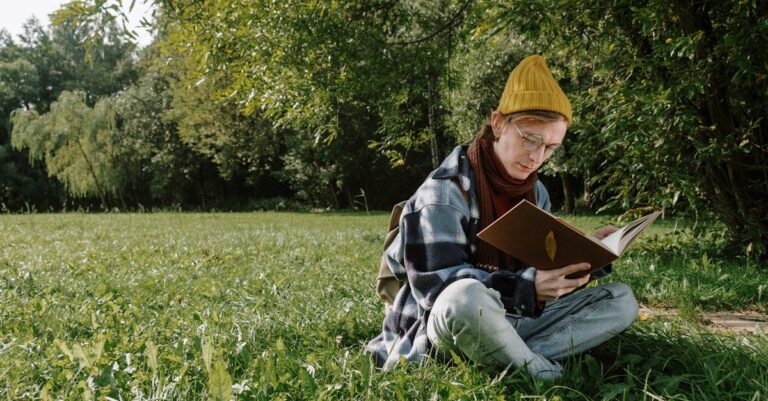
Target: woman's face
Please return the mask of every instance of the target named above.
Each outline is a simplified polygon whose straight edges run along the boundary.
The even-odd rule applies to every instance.
[[[566,121],[546,122],[531,118],[524,118],[513,123],[498,112],[493,112],[491,120],[494,135],[497,139],[493,144],[494,153],[505,168],[506,172],[512,177],[519,180],[525,180],[530,174],[538,169],[550,156],[550,150],[562,144],[567,128]],[[535,143],[540,137],[542,145],[536,150],[526,150],[523,145],[523,137],[527,138],[529,143],[525,146],[531,147],[531,139]]]

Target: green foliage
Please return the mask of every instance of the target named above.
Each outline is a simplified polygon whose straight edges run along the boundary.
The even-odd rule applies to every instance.
[[[596,2],[533,0],[510,3],[446,0],[431,2],[353,1],[341,2],[293,0],[283,2],[224,0],[205,5],[189,0],[154,1],[161,11],[156,48],[145,56],[170,85],[171,108],[161,114],[175,125],[178,137],[196,156],[189,160],[213,163],[216,175],[204,179],[256,191],[279,181],[312,206],[353,207],[355,193],[396,193],[379,208],[407,195],[420,179],[430,170],[455,143],[468,140],[495,104],[508,72],[525,54],[540,53],[548,57],[552,71],[570,97],[577,113],[566,141],[566,153],[543,168],[544,175],[560,175],[567,201],[575,200],[574,182],[583,184],[585,204],[599,211],[656,208],[717,218],[727,226],[733,243],[764,259],[768,240],[767,177],[766,54],[757,51],[768,38],[768,19],[763,2]],[[85,99],[89,106],[135,71],[130,62],[120,63],[130,45],[116,39],[121,30],[112,22],[122,16],[116,1],[71,2],[57,16],[61,38],[93,40],[107,56],[87,73],[76,71],[65,82],[90,83],[96,90]],[[70,59],[85,60],[94,50],[54,36],[23,55],[36,69],[40,86],[46,85],[57,59],[42,56],[59,47]],[[163,169],[184,158],[174,152],[151,176],[167,178],[158,182],[182,182]],[[28,65],[9,57],[6,73],[33,77]],[[386,178],[406,175],[409,181],[393,192]],[[31,23],[26,44],[45,36]],[[182,164],[182,171],[199,171],[200,163]],[[212,184],[198,192],[210,193]],[[46,104],[35,109],[44,114]]]
[[[284,132],[272,126],[271,122],[264,119],[258,111],[245,116],[236,102],[217,93],[217,89],[222,86],[219,82],[225,79],[214,77],[198,78],[193,58],[188,52],[175,50],[171,44],[162,42],[157,45],[158,54],[148,57],[151,73],[161,75],[169,81],[169,92],[166,96],[171,99],[171,104],[165,108],[163,119],[175,122],[180,139],[195,152],[211,160],[217,167],[219,175],[228,181],[242,177],[248,185],[258,185],[271,178],[281,167],[280,157],[284,152]],[[169,61],[163,63],[163,58]]]
[[[37,72],[37,68],[25,58],[19,58],[6,62],[0,62],[0,99],[2,99],[2,105],[0,109],[5,114],[22,105],[24,101],[28,102],[36,98],[39,87],[39,78]]]
[[[238,104],[244,113],[268,121],[279,133],[287,147],[281,161],[284,167],[279,175],[302,198],[317,206],[352,207],[351,194],[377,178],[361,168],[377,157],[374,149],[396,164],[404,163],[406,152],[424,151],[426,143],[435,137],[441,112],[437,110],[430,129],[427,122],[428,104],[435,110],[440,108],[437,82],[446,54],[431,42],[424,48],[387,43],[388,29],[394,30],[398,22],[414,14],[430,10],[427,6],[404,9],[386,2],[268,2],[256,4],[237,1],[219,2],[216,7],[200,9],[182,1],[165,3],[169,16],[179,22],[170,30],[165,44],[176,51],[192,50],[194,68],[184,78],[187,86],[199,86],[226,105]],[[269,129],[262,123],[256,135],[269,137]]]
[[[766,55],[753,49],[768,38],[768,18],[764,5],[757,2],[620,2],[585,4],[577,2],[531,1],[495,6],[496,26],[508,22],[510,29],[538,46],[557,65],[562,66],[568,79],[565,86],[577,110],[574,128],[575,141],[569,141],[568,163],[573,169],[590,172],[587,178],[606,207],[618,206],[624,209],[646,204],[673,209],[682,197],[692,210],[710,209],[728,227],[732,237],[744,247],[761,248],[755,253],[765,256],[768,214],[763,200],[766,196],[766,131]]]
[[[115,162],[120,184],[118,194],[124,209],[129,205],[178,204],[189,204],[189,188],[195,188],[207,196],[204,178],[217,176],[215,171],[206,172],[212,167],[207,156],[194,151],[181,137],[176,120],[167,116],[172,107],[172,84],[167,77],[152,71],[146,71],[138,81],[114,97],[117,124],[112,133],[112,138],[116,143]],[[201,202],[196,199],[192,202]]]
[[[80,43],[87,30],[70,26],[59,26],[48,29],[42,27],[36,20],[32,19],[23,26],[25,30],[15,43],[11,37],[4,37],[0,49],[0,131],[0,201],[3,209],[18,210],[42,209],[66,207],[67,199],[66,194],[57,180],[47,178],[53,169],[70,176],[73,192],[82,191],[83,187],[74,181],[84,182],[82,178],[74,178],[82,173],[82,166],[75,172],[61,172],[69,162],[50,168],[42,163],[29,164],[29,159],[39,159],[24,150],[16,150],[11,145],[11,130],[10,114],[17,108],[44,114],[49,110],[52,103],[58,100],[62,91],[83,91],[86,105],[92,107],[99,98],[117,91],[135,78],[136,72],[129,53],[131,49],[112,29],[96,50],[97,55],[90,64],[84,63],[85,52]],[[94,146],[93,150],[102,150],[103,146]],[[97,159],[99,155],[92,155],[91,159]],[[99,191],[93,192],[85,191],[98,195]]]
[[[50,174],[62,180],[70,193],[78,196],[95,195],[101,198],[106,207],[106,194],[115,192],[118,187],[115,178],[116,166],[112,157],[114,141],[111,133],[114,128],[114,110],[110,99],[101,100],[92,109],[86,105],[84,93],[63,92],[59,100],[53,103],[49,112],[41,116],[33,111],[22,111],[11,114],[14,127],[12,142],[15,148],[28,148],[30,160],[44,160]]]
[[[387,214],[333,213],[264,213],[52,214],[0,216],[0,235],[7,245],[0,250],[0,397],[11,399],[141,399],[174,400],[250,399],[262,400],[289,399],[377,400],[382,399],[648,399],[654,397],[682,400],[762,399],[768,385],[768,339],[763,335],[738,336],[704,330],[697,321],[660,317],[639,322],[617,338],[585,355],[564,361],[566,376],[556,383],[534,382],[523,370],[491,371],[459,359],[447,363],[431,360],[423,366],[400,367],[389,373],[378,372],[362,350],[366,341],[379,333],[383,314],[373,286]],[[752,286],[767,282],[766,272],[755,269],[742,274],[740,261],[710,258],[705,269],[701,255],[659,260],[645,254],[653,242],[644,236],[611,278],[633,286],[642,305],[681,307],[685,295],[699,308],[741,309],[764,304]],[[705,298],[715,287],[708,284],[717,270],[732,277],[718,283],[722,289]],[[583,229],[602,224],[596,218],[572,220]],[[673,225],[663,220],[653,233],[671,233]]]

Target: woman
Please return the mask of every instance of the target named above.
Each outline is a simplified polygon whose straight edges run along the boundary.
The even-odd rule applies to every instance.
[[[547,190],[537,178],[537,169],[560,147],[572,120],[572,106],[540,56],[530,56],[522,61],[511,73],[498,107],[470,145],[456,147],[437,170],[432,173],[405,205],[400,222],[400,233],[386,252],[388,266],[399,279],[407,279],[385,317],[382,334],[367,345],[380,368],[389,369],[403,357],[410,361],[423,361],[430,351],[437,355],[448,355],[452,351],[465,356],[476,363],[504,368],[525,367],[534,378],[555,379],[562,375],[562,368],[556,361],[592,348],[627,328],[636,319],[638,307],[632,292],[625,284],[613,283],[573,292],[587,283],[610,272],[610,267],[577,279],[566,279],[568,274],[590,268],[588,264],[582,263],[546,271],[526,266],[477,238],[477,233],[524,198],[547,210],[551,207]],[[605,227],[594,234],[601,239],[616,228]]]

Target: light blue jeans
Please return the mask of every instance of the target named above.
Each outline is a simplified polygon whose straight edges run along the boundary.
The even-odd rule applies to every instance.
[[[452,351],[464,355],[476,363],[504,368],[513,367],[525,367],[532,376],[539,379],[552,380],[563,375],[560,364],[554,361],[586,351],[606,341],[630,326],[638,316],[638,306],[630,287],[620,283],[611,283],[578,291],[558,300],[547,302],[541,316],[537,319],[507,314],[497,291],[486,287],[479,281],[472,279],[462,279],[451,284],[443,290],[436,300],[428,320],[427,331],[428,337],[438,355],[447,356]]]

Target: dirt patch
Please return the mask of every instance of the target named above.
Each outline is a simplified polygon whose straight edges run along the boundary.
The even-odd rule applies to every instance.
[[[752,311],[744,312],[717,312],[701,313],[702,322],[708,327],[714,330],[721,330],[742,333],[768,333],[768,315]],[[646,307],[640,307],[639,320],[648,320],[656,317],[671,316],[677,316],[677,310],[673,309],[653,309]]]

